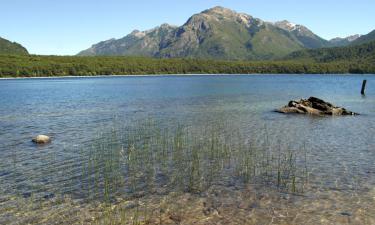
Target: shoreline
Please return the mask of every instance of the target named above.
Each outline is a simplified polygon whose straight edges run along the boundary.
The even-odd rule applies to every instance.
[[[361,76],[370,76],[375,75],[375,74],[357,74],[353,73],[331,74],[281,74],[274,73],[276,74],[254,73],[252,74],[152,74],[126,75],[98,75],[92,76],[88,75],[72,76],[74,75],[62,76],[53,76],[31,77],[0,77],[0,80],[7,80],[28,79],[54,79],[75,78],[93,78],[114,77],[163,77],[184,76],[261,76],[278,75],[282,76],[287,75],[297,76],[312,75],[320,75],[331,76],[329,75],[342,76],[352,75]]]

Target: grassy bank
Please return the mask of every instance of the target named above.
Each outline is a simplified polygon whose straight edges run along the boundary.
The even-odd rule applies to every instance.
[[[375,73],[375,65],[366,61],[344,61],[324,63],[319,63],[307,60],[303,61],[294,60],[292,61],[219,61],[196,59],[163,59],[132,57],[88,57],[66,56],[40,56],[34,55],[26,56],[0,55],[0,77],[37,77],[60,76],[84,76],[107,75],[125,75],[148,74],[280,74],[324,74],[347,73]]]

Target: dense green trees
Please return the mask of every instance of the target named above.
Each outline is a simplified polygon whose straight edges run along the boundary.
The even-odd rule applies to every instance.
[[[33,55],[27,56],[5,55],[0,55],[0,77],[30,77],[53,76],[66,76],[70,75],[75,76],[114,75],[149,74],[192,74],[196,73],[209,74],[239,74],[262,73],[269,73],[271,74],[280,73],[375,73],[375,65],[369,61],[345,61],[326,63],[319,63],[307,61],[219,61],[196,59],[162,59],[135,57],[88,57],[66,56],[41,56]]]

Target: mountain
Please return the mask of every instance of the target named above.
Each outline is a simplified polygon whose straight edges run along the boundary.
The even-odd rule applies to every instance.
[[[131,33],[123,38],[117,40],[113,39],[107,40],[94,45],[90,48],[79,53],[79,55],[127,55],[150,56],[154,56],[158,54],[162,44],[167,40],[171,38],[177,27],[166,24],[164,24],[159,27],[146,31],[141,31],[135,30]]]
[[[375,41],[375,30],[374,30],[369,33],[358,38],[351,43],[351,45],[358,45],[366,43],[373,41]]]
[[[194,15],[188,19],[186,23],[178,27],[165,24],[147,31],[140,31],[136,30],[121,39],[113,39],[98,43],[86,50],[80,52],[78,55],[83,56],[108,55],[128,55],[145,56],[166,58],[179,57],[186,57],[235,60],[240,59],[273,59],[283,57],[295,51],[307,48],[317,48],[327,46],[329,43],[316,35],[305,27],[298,25],[289,28],[287,20],[275,23],[265,22],[259,19],[243,13],[239,13],[222,7],[215,7]]]
[[[286,20],[285,20],[274,23],[274,25],[291,33],[298,39],[298,41],[302,43],[305,48],[313,48],[311,49],[317,48],[326,47],[330,46],[330,43],[326,40],[318,36],[306,27],[302,25],[292,23]]]
[[[7,40],[0,37],[0,54],[4,54],[19,55],[27,55],[28,53],[28,51],[21,45],[15,42],[11,42]]]
[[[358,34],[355,35],[349,36],[345,38],[339,38],[341,37],[334,38],[328,41],[332,47],[338,47],[347,46],[349,45],[356,40],[362,36]]]
[[[321,63],[338,62],[347,62],[354,63],[358,62],[358,64],[369,64],[373,65],[375,62],[375,41],[371,41],[364,44],[352,46],[340,47],[326,48],[305,50],[294,52],[284,59],[291,60],[297,60],[312,61]]]

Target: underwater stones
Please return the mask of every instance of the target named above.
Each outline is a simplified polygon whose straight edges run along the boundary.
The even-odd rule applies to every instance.
[[[43,198],[47,200],[50,199],[54,198],[55,196],[55,194],[53,193],[48,193],[44,195]]]
[[[358,115],[358,114],[345,109],[346,108],[335,106],[330,103],[315,97],[311,97],[308,99],[302,99],[298,101],[290,101],[287,106],[285,106],[277,110],[276,111],[276,112],[283,113],[290,113],[305,114],[322,116],[325,115],[337,116],[348,115]]]
[[[43,135],[38,135],[32,139],[33,142],[37,144],[44,144],[49,143],[51,142],[51,138],[49,136]]]
[[[26,192],[21,195],[25,198],[30,198],[32,195],[32,193],[30,192]]]

